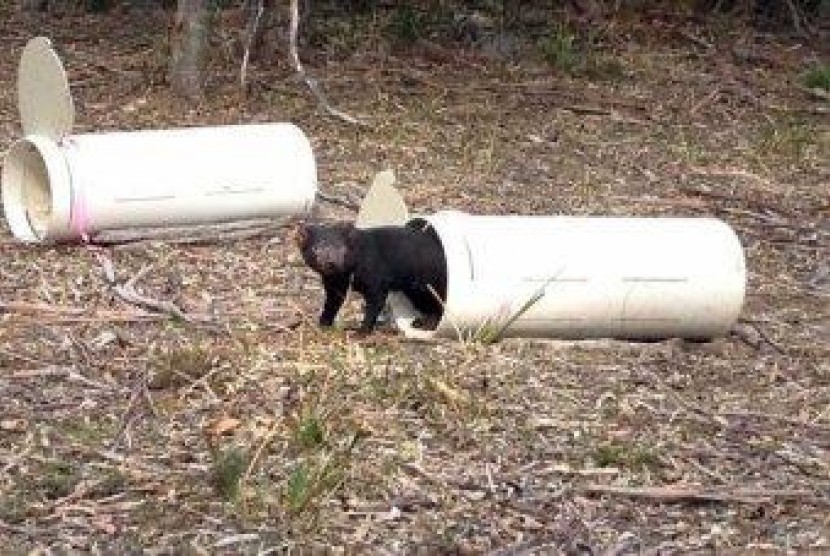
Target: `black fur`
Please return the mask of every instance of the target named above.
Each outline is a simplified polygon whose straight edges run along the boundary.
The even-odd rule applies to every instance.
[[[414,324],[422,328],[436,328],[443,311],[442,303],[446,296],[446,260],[440,243],[433,230],[420,228],[413,224],[405,226],[388,226],[361,230],[348,223],[302,225],[297,238],[305,263],[321,276],[326,295],[323,310],[319,320],[320,326],[331,326],[344,301],[350,286],[365,299],[364,319],[359,329],[364,334],[373,330],[390,292],[402,292],[422,316]]]

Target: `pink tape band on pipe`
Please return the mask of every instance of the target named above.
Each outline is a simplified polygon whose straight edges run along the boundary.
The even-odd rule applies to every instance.
[[[89,242],[89,214],[86,197],[82,185],[82,178],[76,171],[75,178],[71,180],[71,194],[72,198],[71,203],[69,228],[80,238],[85,242]],[[74,148],[75,144],[70,137],[64,137],[60,143],[70,148]]]
[[[70,219],[70,229],[86,242],[88,240],[89,216],[86,201],[81,191],[73,191],[73,195]]]

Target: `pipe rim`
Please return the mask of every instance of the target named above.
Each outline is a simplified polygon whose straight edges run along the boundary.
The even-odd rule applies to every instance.
[[[428,225],[434,230],[444,252],[445,257],[447,286],[442,315],[436,328],[430,331],[412,327],[412,322],[419,315],[403,296],[390,296],[389,303],[396,326],[409,338],[418,339],[430,339],[440,336],[462,334],[464,329],[458,329],[451,316],[452,301],[468,287],[472,270],[472,262],[469,256],[466,239],[463,233],[458,233],[465,228],[459,224],[469,217],[469,213],[453,210],[444,210],[425,216],[411,216],[406,223],[415,223]]]
[[[68,236],[68,231],[71,202],[71,180],[65,158],[58,145],[49,138],[31,135],[18,140],[9,148],[4,159],[2,174],[2,198],[4,211],[7,222],[14,236],[20,240],[27,242],[38,242],[50,237],[58,238]],[[34,218],[26,199],[30,187],[40,187],[49,196],[48,209],[43,218]],[[35,153],[44,172],[39,176],[31,170],[30,157]],[[45,176],[46,184],[38,179]]]

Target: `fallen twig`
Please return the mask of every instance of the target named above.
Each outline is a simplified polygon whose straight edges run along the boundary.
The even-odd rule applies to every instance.
[[[696,115],[700,109],[707,105],[714,100],[720,95],[721,91],[719,87],[715,87],[713,90],[702,99],[694,105],[692,107],[689,112],[690,115]]]
[[[249,62],[251,48],[255,39],[261,18],[264,12],[264,0],[257,0],[256,8],[248,25],[245,49],[240,70],[240,84],[244,90],[247,82],[247,70]]]
[[[3,530],[27,536],[33,538],[42,539],[49,530],[39,527],[34,527],[26,525],[19,526],[10,524],[0,520],[0,530]]]
[[[43,324],[64,325],[84,323],[123,323],[148,322],[164,320],[171,318],[167,314],[151,313],[147,312],[143,313],[115,312],[101,312],[91,315],[69,315],[65,316],[57,315],[51,315],[47,317],[29,318],[15,318],[13,322],[25,324]],[[197,315],[201,319],[208,320],[208,315]]]
[[[24,380],[43,378],[64,378],[71,381],[80,383],[97,389],[108,390],[117,390],[116,386],[102,383],[88,378],[71,367],[48,366],[43,368],[18,370],[2,376],[1,379]]]
[[[240,533],[226,536],[214,543],[213,548],[219,549],[220,548],[227,548],[234,545],[250,543],[260,539],[260,535],[256,533]]]
[[[647,121],[641,119],[623,115],[616,110],[580,105],[569,105],[567,106],[562,106],[562,109],[567,110],[575,114],[585,116],[589,115],[594,116],[608,116],[617,121],[625,123],[632,123],[640,125],[648,125]]]
[[[741,319],[740,323],[748,326],[755,330],[761,340],[762,340],[773,348],[777,352],[782,355],[787,355],[786,351],[776,342],[769,337],[756,321]],[[743,340],[750,345],[748,341],[744,337],[740,331],[736,334]],[[754,346],[756,349],[761,346]],[[738,330],[736,327],[733,331]]]
[[[798,9],[792,0],[785,0],[786,5],[790,12],[793,27],[798,35],[803,36],[807,36],[801,16]]]
[[[124,283],[119,283],[116,278],[114,266],[112,260],[100,251],[96,249],[95,255],[101,265],[105,279],[117,297],[126,303],[156,312],[165,314],[186,322],[211,322],[213,318],[186,313],[173,302],[161,300],[156,300],[140,294],[134,288],[136,277],[132,278]],[[138,273],[141,274],[144,269]]]
[[[298,0],[290,0],[290,7],[291,16],[289,30],[289,48],[290,60],[296,72],[303,80],[314,95],[318,102],[318,105],[323,108],[326,113],[349,123],[363,127],[368,127],[367,124],[350,115],[331,106],[316,80],[307,74],[299,58],[297,44],[297,40],[299,21],[299,15]]]
[[[691,167],[688,174],[707,177],[722,177],[743,178],[754,182],[763,186],[760,190],[770,193],[779,193],[778,189],[774,183],[769,180],[749,171],[738,168],[713,168]]]
[[[802,427],[812,429],[816,431],[826,432],[830,432],[830,428],[814,422],[803,421],[799,419],[782,415],[769,413],[765,413],[758,411],[742,411],[734,410],[732,411],[722,411],[718,414],[727,417],[752,418],[783,423],[798,427]]]
[[[86,311],[81,308],[52,305],[39,303],[17,302],[4,302],[0,301],[0,312],[36,313],[40,312],[64,314],[77,315]]]
[[[147,244],[160,243],[175,245],[204,245],[220,243],[228,241],[237,241],[259,237],[285,226],[286,222],[282,221],[276,222],[260,219],[250,221],[195,227],[164,229],[150,229],[126,232],[121,231],[96,236],[90,243],[98,247],[110,247],[131,248]]]
[[[126,408],[121,417],[118,430],[107,449],[111,452],[115,452],[130,425],[135,417],[135,411],[139,398],[144,397],[146,391],[148,378],[146,371],[141,373],[132,386],[130,399]]]
[[[65,377],[69,375],[69,371],[67,367],[50,366],[45,368],[17,370],[5,375],[4,378],[11,379],[19,379],[24,380],[36,378],[46,378]]]
[[[337,205],[354,211],[358,211],[360,207],[359,204],[350,200],[317,191],[317,196],[318,198],[331,204]]]
[[[625,487],[606,485],[588,485],[582,489],[586,494],[605,495],[614,495],[645,499],[661,502],[671,503],[694,502],[711,502],[753,504],[767,503],[777,499],[815,499],[815,493],[804,490],[774,490],[756,489],[714,490],[705,488],[681,487]]]

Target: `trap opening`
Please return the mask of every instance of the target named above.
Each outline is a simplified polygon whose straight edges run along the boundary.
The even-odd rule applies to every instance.
[[[49,152],[44,152],[36,139],[26,138],[15,143],[10,149],[5,158],[2,175],[3,187],[3,203],[9,225],[15,235],[31,240],[36,240],[46,235],[53,217],[53,209],[55,205],[53,195],[53,180],[60,179],[61,167],[65,170],[65,160],[49,161]]]

